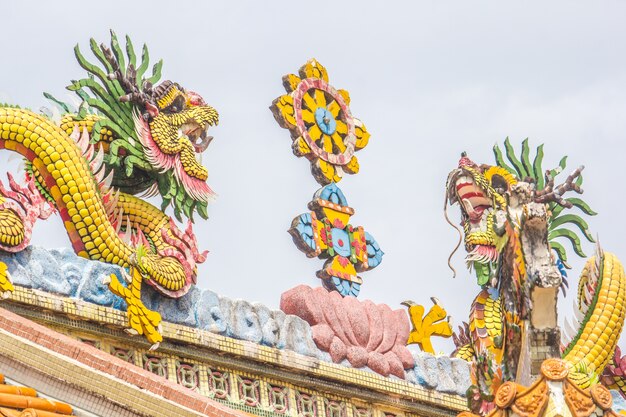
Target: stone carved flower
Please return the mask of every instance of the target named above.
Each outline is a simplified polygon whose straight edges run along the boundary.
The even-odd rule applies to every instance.
[[[292,147],[295,155],[309,159],[313,176],[322,185],[340,181],[344,173],[353,174],[359,172],[359,163],[354,153],[367,145],[370,135],[362,122],[352,116],[349,106],[351,98],[346,90],[337,90],[330,85],[326,69],[313,58],[300,68],[298,76],[290,74],[283,77],[283,84],[288,94],[283,95],[274,100],[271,109],[280,126],[289,130],[293,140]]]

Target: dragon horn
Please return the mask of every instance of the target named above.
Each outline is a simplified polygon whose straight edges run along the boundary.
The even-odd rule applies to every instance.
[[[130,102],[138,106],[143,112],[145,116],[156,117],[158,110],[154,104],[154,94],[152,88],[146,88],[144,83],[144,89],[142,92],[137,83],[137,73],[133,64],[129,64],[126,70],[126,75],[121,71],[119,63],[110,48],[103,44],[99,45],[105,58],[111,66],[113,72],[108,74],[108,78],[117,80],[126,94],[118,98],[120,102]]]

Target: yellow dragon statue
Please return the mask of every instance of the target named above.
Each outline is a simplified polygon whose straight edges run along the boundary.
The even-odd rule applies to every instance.
[[[206,259],[206,252],[198,251],[191,225],[194,212],[207,219],[207,203],[214,194],[206,183],[208,170],[197,161],[212,139],[207,130],[218,123],[218,113],[198,94],[170,81],[160,81],[162,61],[157,62],[148,77],[149,54],[145,44],[139,63],[131,39],[127,36],[124,52],[115,33],[111,32],[110,48],[91,39],[90,48],[100,65],[91,64],[76,45],[75,56],[89,77],[73,81],[68,88],[79,96],[82,102],[77,112],[72,112],[69,106],[47,94],[64,112],[56,124],[51,117],[13,106],[0,104],[0,148],[19,153],[26,159],[26,186],[19,185],[9,174],[9,188],[0,185],[0,251],[19,252],[29,244],[32,227],[37,218],[45,219],[54,212],[59,212],[75,252],[80,256],[119,265],[129,271],[125,286],[113,274],[108,282],[109,288],[127,302],[130,332],[143,334],[156,346],[162,339],[158,329],[161,316],[143,306],[140,297],[141,285],[144,280],[163,295],[176,298],[185,294],[196,281],[197,265]],[[6,265],[0,263],[0,294],[7,298],[13,289]],[[164,210],[172,208],[179,221],[183,215],[189,219],[186,230],[180,230]],[[141,194],[149,196],[161,195],[162,205],[160,209],[134,195]]]
[[[560,286],[565,292],[567,261],[567,252],[557,238],[568,239],[577,255],[583,256],[580,236],[566,226],[575,226],[586,239],[593,242],[586,223],[580,216],[564,211],[575,207],[589,215],[595,214],[583,200],[576,197],[567,198],[563,195],[570,190],[582,194],[582,166],[569,175],[563,184],[555,185],[555,179],[565,168],[566,158],[562,159],[557,169],[542,172],[543,145],[538,148],[534,162],[530,161],[528,140],[523,142],[521,158],[517,157],[508,139],[504,142],[508,164],[499,146],[495,146],[496,165],[478,165],[463,154],[456,169],[450,173],[447,183],[446,205],[459,203],[462,218],[459,245],[464,239],[467,267],[475,272],[481,290],[472,304],[469,321],[454,338],[457,348],[453,355],[473,362],[472,378],[474,384],[468,391],[468,402],[472,412],[486,414],[492,406],[493,394],[504,381],[521,382],[524,366],[528,364],[528,350],[525,345],[533,315],[548,307],[556,309],[556,300]],[[606,367],[611,363],[622,328],[626,311],[626,280],[622,265],[614,255],[603,251],[597,244],[596,254],[587,261],[579,281],[578,302],[580,321],[577,332],[566,345],[562,346],[558,337],[548,342],[556,351],[549,354],[560,355],[570,366],[570,376],[582,389],[597,383]],[[542,286],[554,288],[551,296],[534,299],[531,295],[534,289]],[[611,376],[609,388],[623,388],[625,383],[614,372]],[[555,313],[552,326],[558,331]]]

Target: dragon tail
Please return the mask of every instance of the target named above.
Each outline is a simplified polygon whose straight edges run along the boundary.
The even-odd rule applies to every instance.
[[[601,375],[613,357],[622,329],[626,312],[626,279],[623,266],[614,254],[603,252],[598,245],[597,254],[587,261],[580,278],[578,294],[578,308],[584,315],[581,324],[577,333],[564,350],[563,357],[572,367],[570,377],[582,388],[586,388],[598,381]]]

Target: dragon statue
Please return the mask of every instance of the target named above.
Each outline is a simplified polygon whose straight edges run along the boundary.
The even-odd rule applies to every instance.
[[[581,198],[563,196],[568,191],[582,193],[582,166],[577,169],[560,185],[555,185],[555,178],[565,169],[566,158],[562,159],[558,168],[542,172],[543,145],[537,148],[536,156],[531,164],[528,140],[523,141],[521,157],[517,157],[508,139],[504,142],[508,164],[499,146],[494,147],[496,165],[478,165],[463,154],[456,169],[449,174],[446,189],[446,205],[460,204],[461,224],[459,246],[464,240],[467,267],[475,273],[481,291],[472,303],[469,321],[454,338],[457,348],[452,355],[471,361],[473,386],[468,390],[468,404],[474,413],[486,414],[493,406],[493,393],[506,381],[526,383],[523,369],[529,368],[528,338],[535,319],[541,315],[542,309],[552,308],[556,314],[556,300],[560,287],[564,293],[567,282],[567,250],[557,239],[564,238],[571,243],[576,254],[584,258],[579,235],[567,226],[575,226],[588,241],[594,241],[583,218],[566,210],[576,208],[588,215],[595,214]],[[570,340],[559,347],[559,339],[548,342],[556,351],[549,353],[563,358],[570,365],[570,376],[581,389],[598,383],[606,368],[615,369],[613,357],[626,314],[626,280],[623,267],[615,255],[603,251],[597,244],[596,254],[587,261],[579,281],[577,307],[580,320]],[[621,389],[624,385],[619,369],[602,379],[609,382],[609,388]],[[555,313],[553,327],[558,330]]]
[[[87,71],[87,78],[72,81],[67,88],[77,94],[81,101],[78,111],[71,111],[70,106],[45,93],[63,112],[58,118],[7,105],[0,105],[0,148],[16,152],[25,158],[26,185],[20,185],[9,174],[9,188],[0,185],[0,251],[21,252],[29,243],[34,222],[59,212],[75,252],[83,257],[119,265],[127,270],[125,286],[113,275],[107,280],[110,290],[125,300],[128,306],[129,332],[144,334],[155,346],[163,339],[159,332],[160,315],[146,308],[139,299],[143,280],[165,296],[176,298],[186,294],[197,278],[197,264],[205,261],[206,253],[198,250],[192,228],[193,214],[197,212],[203,218],[207,219],[207,204],[214,194],[207,184],[207,170],[198,160],[212,138],[206,131],[218,123],[218,113],[198,94],[170,81],[160,81],[162,60],[152,67],[152,74],[148,76],[149,54],[144,44],[139,63],[131,39],[126,36],[125,53],[112,31],[110,48],[91,39],[90,48],[100,65],[90,63],[76,45],[75,55],[81,67]],[[8,297],[13,289],[6,265],[0,263],[0,294]],[[188,218],[188,226],[183,232],[165,212],[169,206],[177,219]],[[159,195],[162,201],[160,210],[137,195],[152,197]]]

